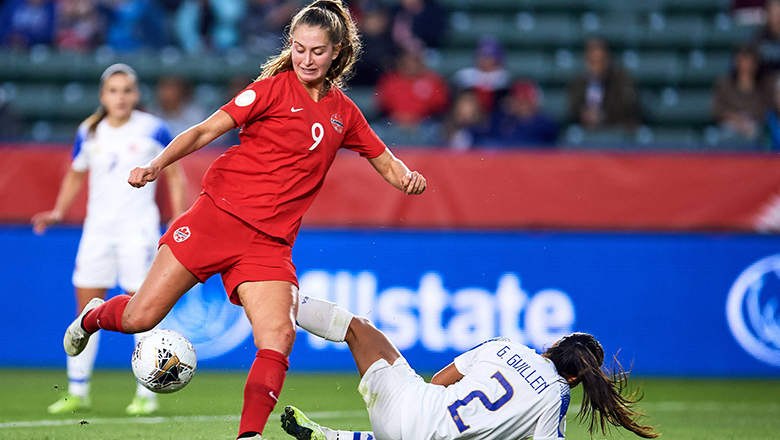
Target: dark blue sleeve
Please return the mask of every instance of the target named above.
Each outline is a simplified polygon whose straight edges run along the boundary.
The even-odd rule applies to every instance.
[[[165,147],[171,142],[173,138],[169,128],[167,124],[161,121],[160,125],[152,136],[152,138],[156,140],[164,147]]]
[[[72,148],[71,160],[75,159],[82,149],[82,145],[85,139],[83,132],[80,128],[77,132]]]

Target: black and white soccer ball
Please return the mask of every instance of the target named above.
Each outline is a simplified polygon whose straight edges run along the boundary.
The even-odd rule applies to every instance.
[[[132,358],[132,370],[139,383],[151,391],[158,393],[171,393],[179,390],[186,386],[192,378],[195,371],[197,362],[194,347],[184,336],[175,331],[167,329],[152,330],[152,331],[137,343]]]

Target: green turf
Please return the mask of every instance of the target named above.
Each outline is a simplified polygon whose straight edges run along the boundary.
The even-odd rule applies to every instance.
[[[45,412],[46,406],[55,401],[66,385],[64,372],[47,370],[0,370],[0,439],[62,440],[121,439],[233,439],[237,431],[245,373],[215,373],[199,371],[190,385],[180,392],[160,396],[161,410],[158,418],[128,417],[122,412],[132,397],[135,385],[130,372],[96,372],[92,387],[92,410],[65,416],[52,416]],[[688,380],[642,379],[636,381],[646,393],[641,407],[650,416],[648,423],[658,426],[663,438],[677,440],[780,439],[780,380]],[[290,374],[275,412],[265,430],[264,439],[290,440],[279,427],[278,414],[285,404],[294,404],[325,425],[341,429],[370,429],[363,403],[356,391],[358,375],[312,375]],[[586,430],[574,422],[574,411],[570,411],[567,439],[591,439]],[[573,395],[573,410],[578,410],[581,394],[578,386]],[[608,438],[638,438],[623,432],[614,431]]]

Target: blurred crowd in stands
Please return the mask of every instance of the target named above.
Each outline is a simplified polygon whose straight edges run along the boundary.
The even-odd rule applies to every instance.
[[[500,41],[486,35],[474,49],[473,64],[446,78],[426,64],[429,54],[444,45],[449,26],[448,12],[435,0],[401,0],[389,3],[376,0],[347,0],[361,31],[366,48],[350,86],[375,88],[375,106],[381,116],[372,124],[380,136],[400,145],[433,145],[464,149],[475,147],[550,147],[559,144],[562,131],[557,120],[543,111],[544,93],[532,79],[512,77],[505,67],[505,53]],[[0,9],[0,45],[6,50],[26,51],[39,44],[65,51],[88,53],[106,45],[118,54],[176,46],[186,53],[223,53],[238,48],[251,55],[264,56],[280,48],[286,24],[305,0],[3,0]],[[751,42],[734,49],[732,68],[713,85],[712,115],[725,136],[747,141],[770,139],[773,149],[780,149],[780,89],[777,78],[780,67],[780,0],[735,0],[732,12],[737,20],[760,29]],[[584,47],[584,70],[568,85],[568,122],[586,131],[604,129],[636,130],[643,122],[641,97],[630,74],[614,61],[608,43],[595,37],[587,40]],[[159,78],[154,104],[148,110],[166,119],[177,133],[204,119],[214,108],[201,108],[193,98],[193,85],[183,76]],[[252,78],[236,78],[229,86],[228,100],[248,84]],[[234,133],[227,142],[238,141]]]

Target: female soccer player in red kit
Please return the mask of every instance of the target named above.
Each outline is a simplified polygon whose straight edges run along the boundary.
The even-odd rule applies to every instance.
[[[94,298],[67,330],[64,339],[66,353],[76,355],[83,349],[90,335],[100,329],[129,333],[145,331],[159,323],[186,291],[219,272],[231,301],[243,306],[253,327],[253,335],[258,352],[247,378],[238,438],[259,438],[281,391],[296,330],[298,287],[291,252],[303,215],[316,196],[339,148],[355,150],[368,160],[387,182],[408,194],[421,194],[427,186],[423,175],[411,171],[391,153],[371,129],[357,107],[339,88],[350,73],[361,47],[354,23],[341,0],[317,0],[299,11],[290,23],[287,47],[264,65],[261,77],[206,120],[176,137],[162,153],[149,163],[132,171],[127,182],[138,188],[154,180],[166,166],[199,149],[236,126],[241,126],[240,143],[215,160],[202,180],[203,192],[191,209],[178,218],[160,241],[160,246],[149,273],[135,296],[117,296],[106,302]]]

